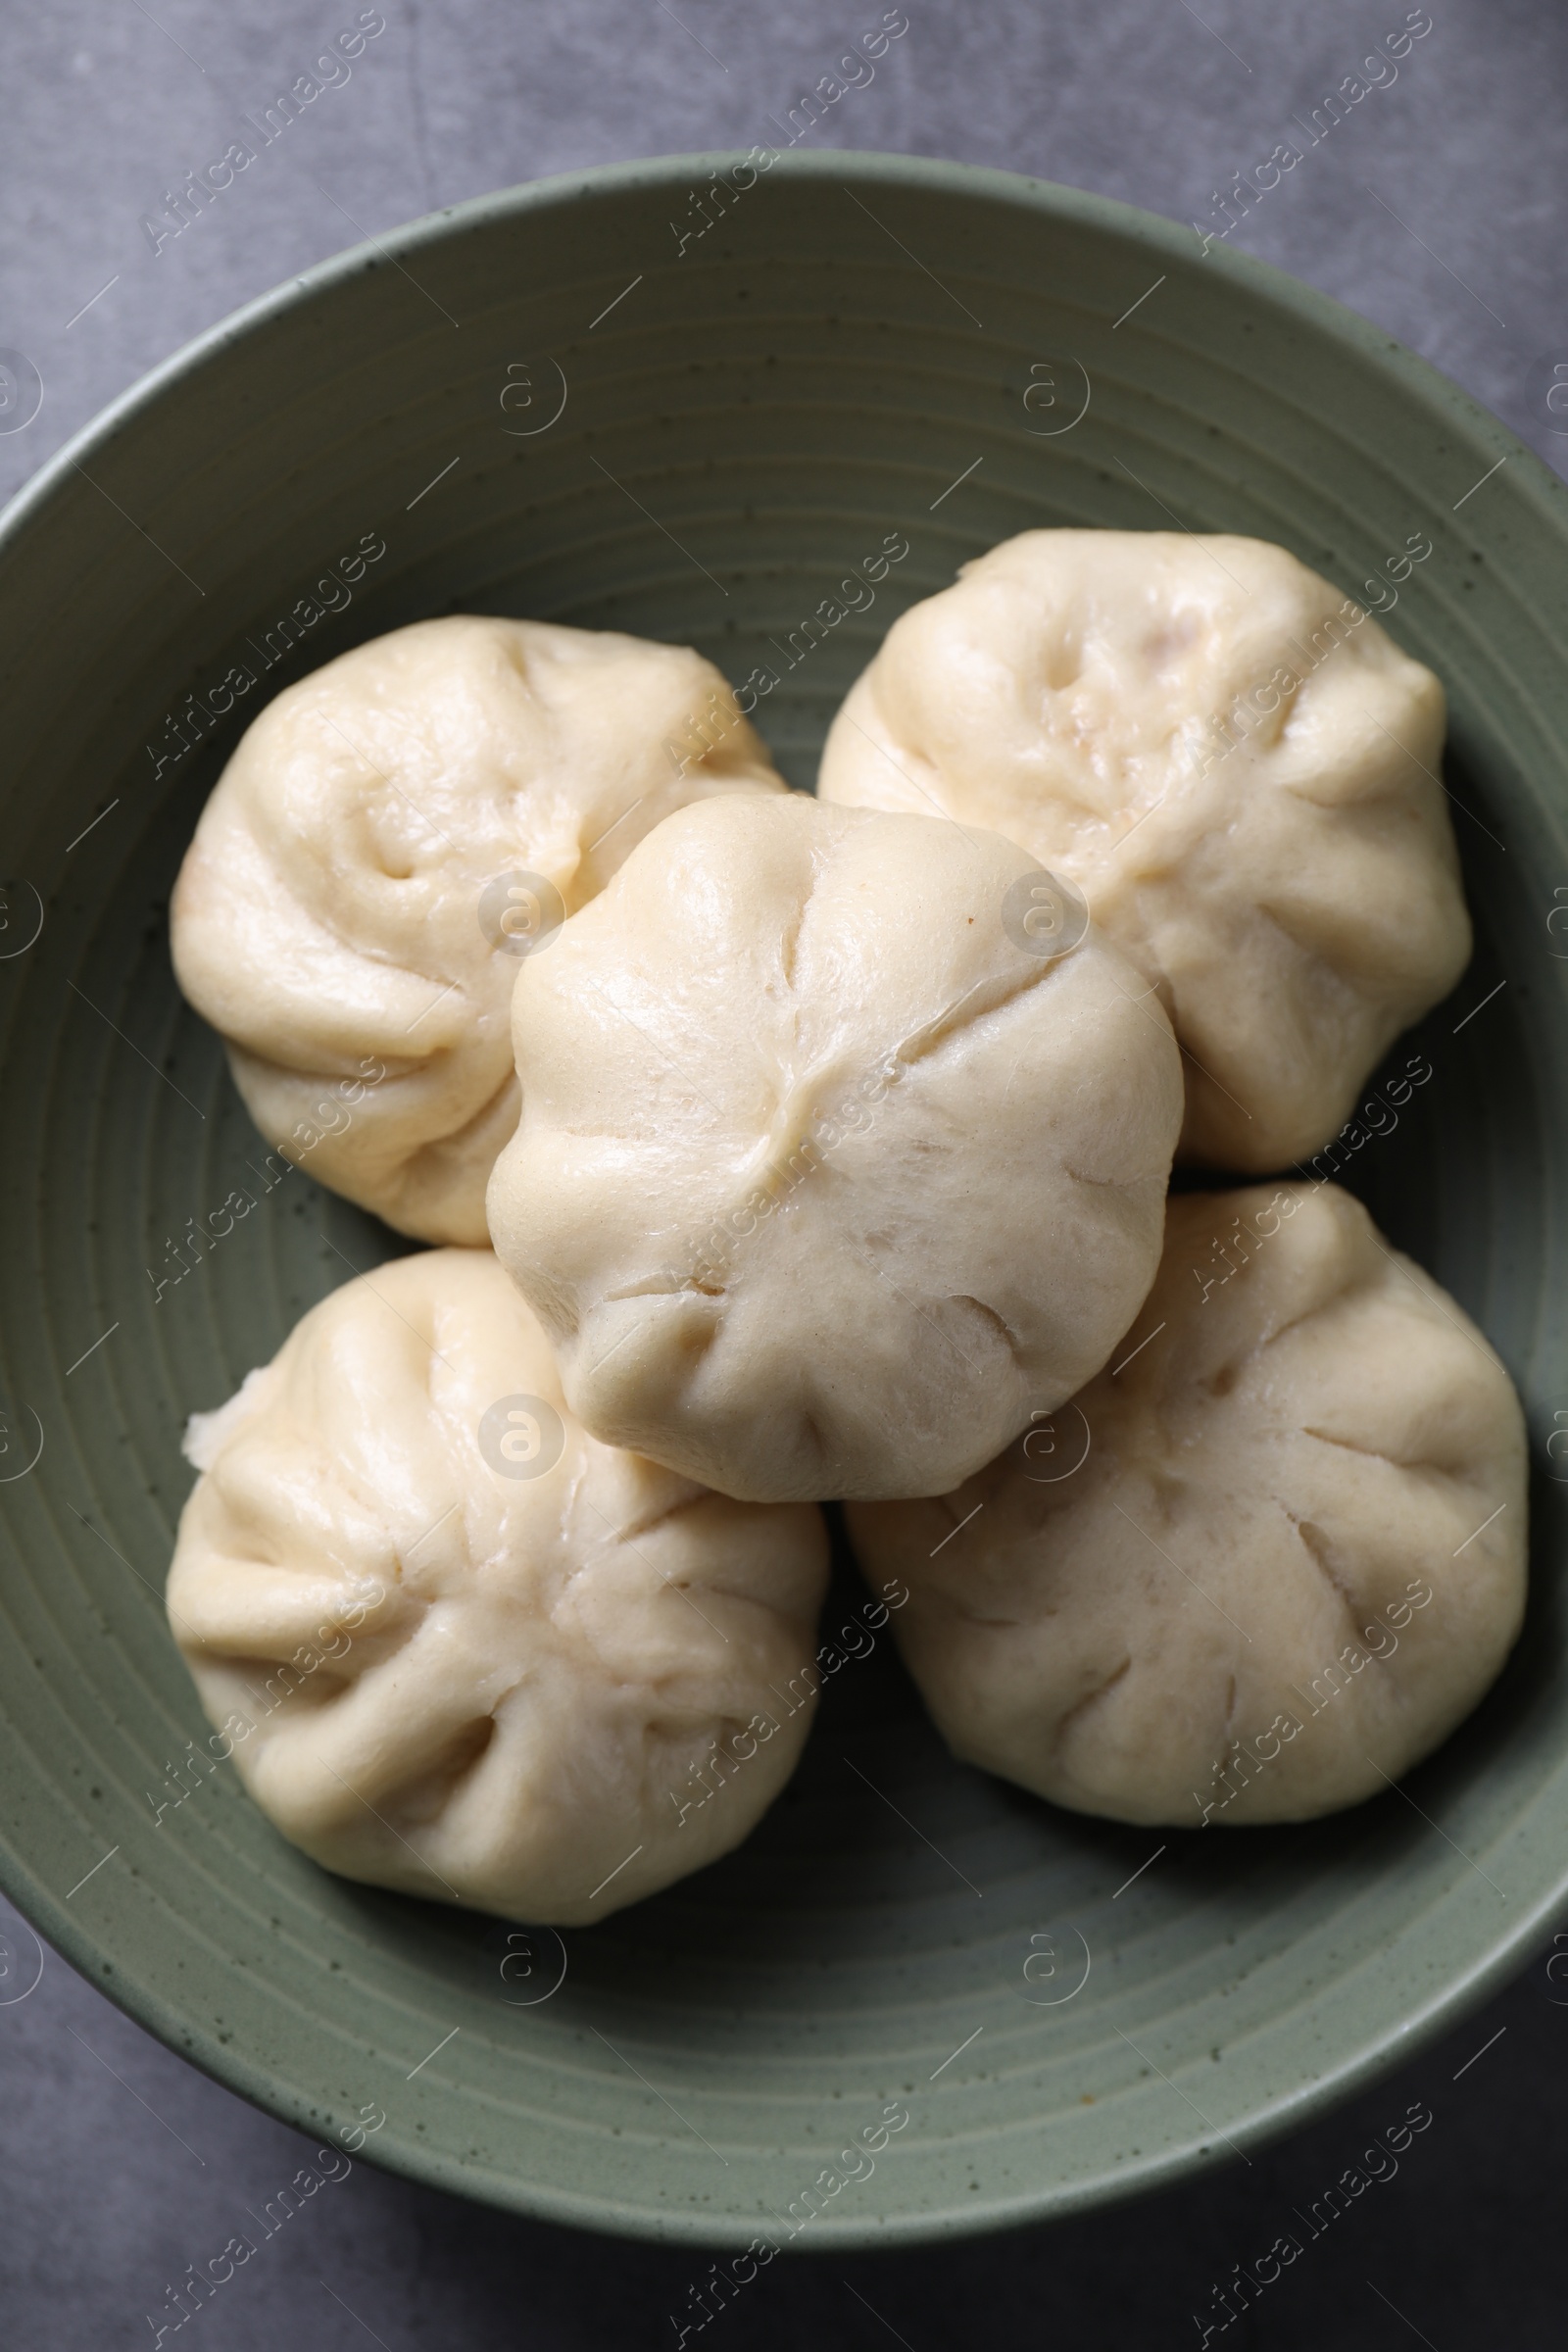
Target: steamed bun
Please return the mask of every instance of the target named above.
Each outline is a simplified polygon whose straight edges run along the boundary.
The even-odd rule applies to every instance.
[[[525,956],[549,948],[563,915],[595,896],[639,839],[672,809],[714,792],[785,790],[718,672],[692,650],[535,621],[457,616],[421,622],[360,646],[283,692],[251,725],[209,799],[171,906],[173,959],[184,994],[225,1038],[234,1080],[260,1129],[274,1147],[401,1231],[426,1240],[484,1244],[484,1185],[518,1108],[508,1023],[512,984]]]
[[[1344,1125],[1363,1081],[1397,1033],[1451,989],[1470,956],[1470,932],[1439,770],[1445,726],[1444,693],[1432,672],[1400,652],[1375,621],[1280,547],[1234,536],[1065,529],[1025,532],[963,567],[956,584],[906,612],[846,700],[827,740],[818,788],[824,801],[942,815],[999,830],[1080,887],[1098,923],[1158,989],[1187,1059],[1183,1158],[1250,1172],[1305,1160]]]
[[[1027,856],[1000,838],[925,817],[885,816],[790,798],[713,801],[672,815],[518,980],[513,1014],[523,1115],[492,1177],[488,1209],[496,1248],[557,1346],[570,1407],[592,1432],[749,1500],[940,1493],[986,1462],[1029,1420],[1081,1386],[1136,1312],[1157,1267],[1166,1182],[1182,1107],[1179,1060],[1167,1021],[1135,973]]]
[[[1113,1362],[1056,1418],[941,1501],[860,1505],[850,1510],[851,1535],[868,1575],[899,1574],[913,1595],[897,1620],[904,1657],[955,1753],[1074,1810],[1132,1822],[1192,1827],[1311,1818],[1377,1793],[1441,1741],[1475,1705],[1499,1670],[1520,1627],[1526,1587],[1526,1449],[1521,1408],[1502,1364],[1451,1298],[1382,1242],[1364,1208],[1337,1187],[1292,1186],[1172,1199],[1160,1278]]]
[[[352,1878],[537,1923],[591,1923],[712,1860],[748,1834],[792,1771],[810,1719],[812,1627],[826,1580],[826,1532],[815,1508],[740,1505],[585,1434],[564,1402],[545,1337],[492,1253],[446,1249],[413,1255],[351,1283],[305,1315],[276,1357],[218,1413],[195,1417],[188,1447],[203,1474],[185,1505],[167,1593],[172,1624],[208,1712],[252,1795],[282,1833],[322,1865]]]

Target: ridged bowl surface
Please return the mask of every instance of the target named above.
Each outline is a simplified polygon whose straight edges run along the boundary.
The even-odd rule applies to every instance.
[[[716,158],[640,164],[503,193],[342,257],[237,316],[133,392],[38,477],[0,530],[0,714],[7,887],[0,937],[0,1878],[32,1919],[113,1999],[224,2083],[327,2141],[384,2113],[365,2156],[502,2205],[606,2229],[742,2246],[760,2228],[804,2246],[910,2240],[1058,2213],[1173,2178],[1305,2118],[1477,2001],[1550,1925],[1568,1890],[1568,1662],[1561,1592],[1564,1500],[1545,1445],[1568,1420],[1563,1298],[1568,1102],[1568,495],[1492,417],[1373,328],[1279,273],[1124,207],[998,173],[890,158],[791,155],[732,196],[704,198]],[[199,808],[241,726],[270,691],[367,636],[446,610],[529,615],[695,643],[738,682],[764,663],[781,675],[758,715],[791,780],[808,785],[828,717],[894,616],[990,545],[1031,525],[1174,526],[1278,540],[1353,594],[1415,533],[1433,542],[1385,623],[1446,681],[1453,715],[1447,777],[1479,942],[1472,970],[1418,1035],[1435,1075],[1346,1178],[1490,1334],[1526,1396],[1537,1460],[1530,1622],[1502,1683],[1459,1735],[1401,1790],[1310,1829],[1146,1834],[1058,1813],[948,1759],[882,1636],[833,1677],[801,1775],[748,1844],[721,1865],[588,1932],[524,1945],[483,1919],[345,1885],[285,1845],[222,1769],[158,1820],[168,1770],[206,1732],[160,1601],[189,1474],[177,1445],[186,1414],[223,1399],[315,1299],[405,1245],[297,1173],[263,1192],[261,1144],[171,973],[166,902]],[[909,553],[807,654],[801,623],[894,534]],[[238,1191],[258,1201],[176,1284],[177,1246]],[[909,2119],[858,2180],[834,2160],[895,2101]],[[845,1566],[822,1629],[831,1638],[864,1597]],[[211,692],[240,662],[259,683],[226,716]],[[288,612],[317,612],[287,657],[263,664]],[[385,545],[350,586],[342,563],[365,542]]]

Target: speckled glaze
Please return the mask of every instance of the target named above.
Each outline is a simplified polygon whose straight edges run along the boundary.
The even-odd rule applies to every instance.
[[[1475,404],[1367,324],[1261,265],[1103,200],[1004,175],[899,158],[792,155],[693,208],[721,158],[638,164],[487,198],[342,258],[237,316],[140,386],[39,475],[0,528],[0,739],[5,745],[0,1333],[0,1880],[75,1965],[172,2047],[292,2124],[426,2180],[559,2221],[722,2245],[903,2242],[1064,2212],[1174,2177],[1301,2121],[1479,1999],[1557,1917],[1568,1889],[1568,1672],[1559,1586],[1565,1508],[1544,1444],[1568,1409],[1568,1354],[1547,1303],[1562,1294],[1568,1135],[1568,943],[1547,926],[1568,878],[1568,667],[1552,635],[1568,574],[1568,492]],[[1482,1322],[1524,1391],[1538,1454],[1533,1600],[1524,1641],[1492,1699],[1407,1789],[1307,1830],[1141,1834],[1056,1812],[949,1761],[877,1631],[851,1635],[798,1781],[739,1853],[662,1897],[557,1942],[331,1879],[281,1842],[217,1761],[170,1778],[207,1732],[162,1615],[187,1412],[219,1403],[323,1293],[405,1245],[266,1155],[170,967],[166,899],[197,812],[243,721],[276,687],[371,633],[447,610],[519,613],[694,643],[738,682],[772,665],[757,718],[792,780],[808,785],[828,716],[895,615],[995,541],[1037,524],[1170,525],[1274,538],[1353,593],[1415,533],[1433,544],[1384,621],[1446,680],[1453,713],[1448,782],[1479,941],[1472,970],[1418,1035],[1435,1075],[1346,1171],[1384,1226]],[[808,643],[801,624],[894,534],[909,544],[860,608]],[[870,2163],[839,2158],[894,2106],[908,2117]],[[863,1593],[845,1567],[822,1630],[862,1623]],[[300,641],[268,665],[291,611]]]

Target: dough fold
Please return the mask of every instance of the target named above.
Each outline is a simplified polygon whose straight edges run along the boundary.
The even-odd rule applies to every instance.
[[[517,1100],[508,1021],[513,983],[523,960],[550,953],[563,918],[598,893],[637,842],[670,810],[714,793],[782,793],[785,788],[718,672],[693,650],[535,621],[455,615],[416,623],[358,647],[282,692],[249,728],[206,806],[171,902],[173,961],[184,995],[224,1038],[236,1085],[268,1143],[400,1231],[428,1241],[485,1245],[484,1191],[496,1154],[516,1124]]]
[[[556,1344],[571,1407],[594,1432],[747,1500],[942,1493],[1096,1370],[1140,1304],[1157,1266],[1166,1182],[1181,1111],[1180,1064],[1166,1017],[1136,973],[1026,855],[997,836],[934,819],[832,808],[797,796],[714,801],[676,813],[638,848],[604,893],[565,925],[556,950],[521,968],[513,1011],[523,1113],[492,1178],[488,1207],[496,1248]]]
[[[545,1335],[490,1251],[440,1250],[403,1258],[348,1285],[307,1314],[274,1359],[217,1413],[195,1416],[186,1447],[203,1473],[185,1505],[168,1588],[169,1618],[210,1719],[255,1800],[286,1837],[326,1867],[352,1878],[540,1924],[590,1924],[712,1861],[748,1835],[792,1772],[813,1713],[812,1634],[828,1572],[826,1531],[814,1507],[741,1505],[587,1435],[564,1400]]]
[[[1360,1086],[1397,1034],[1452,988],[1470,956],[1471,937],[1440,770],[1446,708],[1438,678],[1398,650],[1373,617],[1278,546],[1229,535],[1061,529],[1023,533],[963,567],[956,585],[906,612],[848,697],[827,738],[817,789],[825,802],[943,815],[1003,832],[1084,892],[1096,922],[1159,991],[1185,1054],[1187,1104],[1180,1156],[1214,1167],[1260,1173],[1310,1158],[1350,1116]]]
[[[1502,1364],[1451,1298],[1380,1237],[1362,1205],[1337,1187],[1290,1186],[1172,1198],[1161,1275],[1109,1368],[980,1475],[942,1499],[851,1506],[851,1538],[870,1577],[902,1576],[912,1595],[895,1621],[904,1657],[954,1752],[1066,1807],[1130,1822],[1195,1827],[1309,1819],[1379,1793],[1451,1733],[1495,1678],[1519,1631],[1527,1589],[1526,1443],[1521,1406]]]

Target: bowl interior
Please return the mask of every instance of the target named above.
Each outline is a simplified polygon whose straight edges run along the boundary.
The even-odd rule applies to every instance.
[[[220,330],[114,411],[24,496],[0,536],[0,703],[8,870],[0,944],[0,1517],[4,1884],[91,1979],[200,2066],[305,2129],[364,2149],[406,2172],[543,2215],[646,2233],[884,2242],[1041,2215],[1152,2182],[1301,2117],[1482,1993],[1561,1901],[1568,1804],[1561,1494],[1544,1443],[1568,1418],[1568,1360],[1542,1308],[1563,1281],[1568,906],[1568,672],[1547,629],[1568,548],[1562,489],[1489,417],[1372,329],[1272,271],[1124,208],[998,174],[890,159],[820,156],[710,182],[710,159],[632,167],[489,199],[332,265]],[[758,718],[792,780],[808,785],[827,719],[894,616],[994,542],[1032,525],[1173,526],[1277,539],[1352,593],[1415,533],[1433,542],[1385,623],[1449,689],[1449,786],[1479,941],[1471,972],[1419,1034],[1435,1078],[1347,1173],[1381,1221],[1484,1325],[1524,1391],[1538,1450],[1529,1630],[1493,1697],[1403,1791],[1304,1830],[1147,1834],[1058,1813],[948,1759],[882,1637],[834,1675],[800,1777],[740,1852],[662,1897],[561,1940],[343,1884],[289,1849],[220,1769],[158,1819],[169,1772],[206,1729],[162,1616],[188,1411],[218,1403],[325,1292],[406,1245],[295,1172],[279,1181],[170,969],[166,901],[198,810],[241,728],[269,694],[366,636],[447,610],[530,615],[696,644],[734,679],[775,673]],[[857,2179],[837,2154],[894,2101],[907,2120]],[[843,618],[839,583],[894,541],[908,549]],[[845,1563],[822,1628],[829,1639],[863,1597]],[[231,1194],[255,1206],[214,1239]]]

